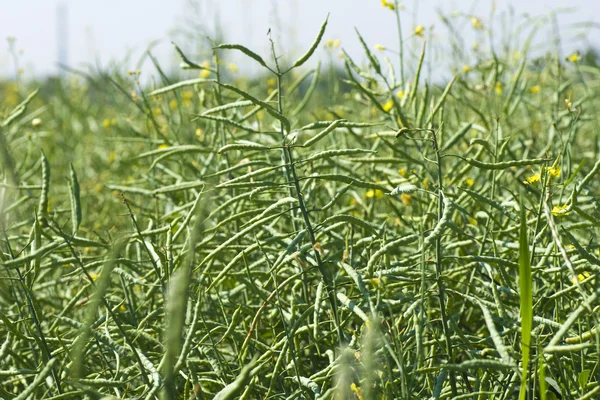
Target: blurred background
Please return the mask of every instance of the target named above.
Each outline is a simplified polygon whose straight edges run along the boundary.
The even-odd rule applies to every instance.
[[[211,41],[240,43],[267,55],[269,50],[267,33],[270,29],[280,51],[285,55],[296,55],[309,46],[326,16],[330,12],[330,21],[324,40],[330,40],[330,61],[335,61],[341,48],[360,59],[362,53],[354,28],[358,28],[370,46],[381,45],[392,51],[399,49],[394,13],[382,5],[382,0],[181,0],[177,1],[151,0],[108,0],[102,1],[76,0],[0,0],[0,78],[9,79],[19,76],[23,79],[40,78],[61,73],[60,64],[83,71],[112,68],[124,70],[141,69],[143,73],[154,68],[146,56],[148,49],[167,72],[178,69],[179,61],[170,42],[174,41],[198,59],[210,57]],[[528,27],[533,28],[539,19],[556,17],[556,23],[545,24],[543,29],[553,26],[554,32],[537,32],[533,48],[541,53],[558,44],[564,52],[593,50],[597,43],[591,42],[589,33],[599,29],[600,2],[588,0],[530,0],[524,1],[408,0],[399,2],[402,7],[403,40],[410,53],[420,51],[420,41],[425,39],[435,48],[436,40],[453,33],[461,37],[463,46],[477,46],[490,39],[472,26],[475,17],[484,29],[498,32],[523,30],[522,39]],[[241,75],[257,72],[253,63],[236,65]],[[423,37],[414,36],[415,28],[420,25],[424,28]],[[560,44],[553,39],[560,32]],[[242,60],[232,53],[233,62]],[[447,53],[448,49],[436,49]]]

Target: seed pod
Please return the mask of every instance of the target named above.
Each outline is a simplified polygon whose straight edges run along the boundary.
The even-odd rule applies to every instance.
[[[77,176],[72,164],[70,166],[70,178],[69,182],[71,207],[72,231],[73,236],[75,236],[77,232],[81,222],[82,218],[82,213],[80,199],[80,188]]]
[[[49,163],[44,153],[42,152],[41,160],[42,168],[42,186],[40,196],[39,204],[38,208],[39,220],[43,227],[47,225],[48,211],[48,199],[50,180],[50,168]]]
[[[425,239],[423,243],[423,249],[430,244],[436,239],[441,236],[445,228],[450,222],[450,217],[453,207],[453,202],[448,198],[447,198],[440,193],[444,206],[443,212],[441,217],[431,233]]]
[[[542,164],[548,161],[547,159],[540,159],[542,158],[532,159],[518,160],[502,162],[492,163],[488,163],[479,161],[473,158],[466,158],[465,161],[471,165],[477,167],[481,169],[492,170],[501,170],[506,169],[512,167],[516,167]]]

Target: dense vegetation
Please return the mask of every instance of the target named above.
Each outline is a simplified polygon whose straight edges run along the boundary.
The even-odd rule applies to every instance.
[[[67,77],[36,84],[4,82],[0,102],[1,207],[0,340],[0,397],[8,399],[151,398],[177,399],[286,398],[392,399],[435,398],[509,399],[596,398],[600,390],[597,274],[600,270],[599,103],[597,99],[600,68],[583,63],[578,52],[566,57],[553,50],[529,57],[531,40],[517,35],[499,50],[476,48],[471,55],[450,36],[447,79],[441,86],[423,78],[429,64],[426,29],[417,25],[411,40],[420,47],[415,58],[364,42],[362,58],[342,53],[343,71],[312,63],[319,46],[339,53],[338,42],[325,40],[326,21],[312,47],[297,60],[258,54],[238,45],[216,45],[211,61],[197,60],[177,48],[186,73],[176,81],[157,68],[157,83],[143,84],[137,71],[125,75],[71,71]],[[244,72],[220,60],[230,52],[241,52],[265,70],[261,78],[242,78]],[[466,22],[482,36],[490,33],[480,20],[471,16]],[[398,5],[382,2],[396,13]]]

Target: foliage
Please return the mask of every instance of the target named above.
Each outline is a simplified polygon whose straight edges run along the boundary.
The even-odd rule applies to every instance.
[[[178,49],[185,68],[194,74],[178,81],[160,73],[161,84],[141,85],[138,73],[83,75],[45,83],[38,93],[24,83],[4,85],[0,114],[2,227],[0,297],[0,396],[4,398],[282,398],[516,398],[551,398],[555,396],[591,398],[598,392],[598,293],[600,204],[597,95],[599,68],[551,53],[534,60],[527,57],[530,42],[504,53],[476,51],[477,64],[448,67],[454,78],[439,86],[425,79],[428,28],[421,27],[414,38],[423,50],[414,60],[400,51],[400,79],[381,44],[372,51],[364,39],[365,66],[344,53],[344,72],[295,69],[312,58],[326,32],[326,21],[313,44],[297,61],[280,59],[274,49],[269,57],[238,45],[215,46],[213,60],[200,62]],[[265,68],[265,76],[257,80],[234,78],[220,60],[227,51],[240,51]],[[384,5],[400,17],[398,4],[385,1]],[[470,19],[474,30],[483,30],[486,24]]]

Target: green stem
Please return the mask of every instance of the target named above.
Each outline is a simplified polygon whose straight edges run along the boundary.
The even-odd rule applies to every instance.
[[[398,0],[395,0],[395,7],[394,7],[396,18],[398,34],[399,46],[399,51],[400,73],[400,83],[403,91],[404,90],[405,78],[404,72],[403,53],[403,42],[401,26],[401,21],[400,16],[399,5]]]
[[[301,212],[313,249],[313,254],[317,263],[318,268],[326,287],[330,304],[334,318],[334,323],[338,332],[338,341],[341,346],[344,337],[340,324],[334,286],[332,281],[326,273],[320,254],[316,248],[317,242],[314,232],[304,200],[295,168],[291,148],[291,144],[286,144],[286,133],[282,124],[280,129],[282,144],[282,158],[285,168],[287,184],[293,183]],[[284,74],[281,72],[275,52],[273,43],[271,40],[271,49],[276,66],[276,70],[278,90],[278,111],[282,116],[284,113],[282,98],[282,94],[281,79]]]
[[[438,294],[439,298],[443,332],[445,337],[446,350],[449,364],[453,364],[453,356],[451,339],[449,334],[448,321],[445,299],[445,288],[442,276],[442,262],[441,239],[441,235],[435,239],[435,249],[436,281],[438,288]],[[443,185],[441,159],[437,141],[436,132],[432,130],[433,145],[436,156],[437,171],[438,179],[438,220],[442,218],[443,210]],[[456,378],[454,371],[450,371],[450,380],[452,393],[453,397],[457,397]]]

